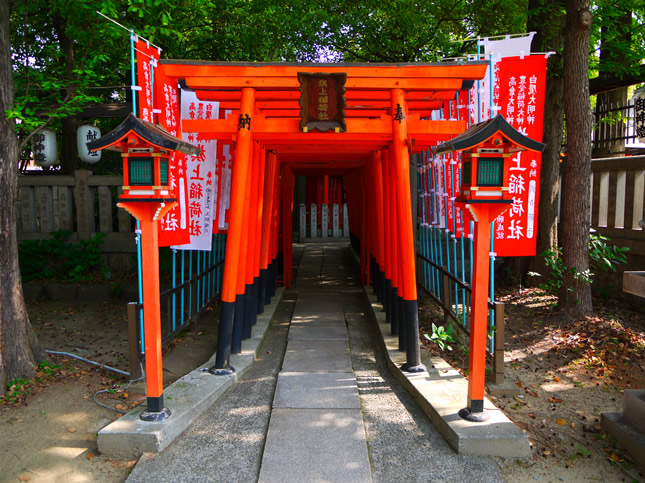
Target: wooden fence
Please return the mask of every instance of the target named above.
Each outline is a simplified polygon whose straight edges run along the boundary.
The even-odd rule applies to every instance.
[[[124,271],[131,268],[132,256],[136,251],[133,217],[123,209],[116,207],[117,198],[122,186],[122,176],[112,176],[94,175],[88,170],[77,170],[73,176],[49,175],[27,175],[19,176],[18,187],[18,207],[17,220],[19,241],[30,239],[45,239],[50,237],[51,232],[60,230],[71,232],[70,241],[75,242],[91,239],[96,232],[107,234],[101,251],[114,256],[108,256],[108,263],[114,269],[121,268],[113,265],[125,264]]]
[[[591,226],[601,234],[608,237],[618,246],[629,247],[631,255],[645,256],[645,231],[639,226],[639,222],[645,218],[645,155],[626,157],[596,159],[592,160],[591,205]]]

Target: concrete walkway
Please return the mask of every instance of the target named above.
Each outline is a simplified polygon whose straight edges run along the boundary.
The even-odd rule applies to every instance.
[[[180,437],[158,455],[144,454],[127,481],[157,482],[244,481],[374,481],[378,482],[407,481],[493,482],[503,480],[492,458],[458,455],[445,441],[412,398],[390,373],[377,341],[374,326],[366,317],[363,295],[348,245],[331,243],[295,245],[294,262],[298,268],[294,286],[286,292],[258,358],[251,369]]]
[[[321,291],[337,284],[351,286],[341,259],[342,251],[331,248],[321,249],[314,247],[305,250],[298,273],[298,290],[319,289],[299,293],[291,322],[286,353],[278,379],[259,478],[261,482],[290,482],[333,481],[372,482],[366,437],[356,379],[352,369],[347,328],[343,308],[343,294],[339,292]],[[337,272],[336,276],[330,277],[329,272]]]

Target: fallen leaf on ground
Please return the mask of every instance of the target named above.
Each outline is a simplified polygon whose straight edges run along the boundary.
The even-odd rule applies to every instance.
[[[71,433],[75,433],[77,430],[76,428],[72,427],[68,428],[67,427],[67,431]]]
[[[567,424],[567,421],[564,419],[560,418],[556,420],[557,424],[562,426]]]
[[[92,460],[94,456],[95,455],[91,452],[88,452],[86,456],[86,457],[88,460]]]

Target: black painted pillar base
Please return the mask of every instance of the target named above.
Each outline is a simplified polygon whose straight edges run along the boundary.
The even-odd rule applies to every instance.
[[[406,356],[406,362],[401,369],[407,372],[424,372],[426,368],[421,361],[419,334],[418,309],[418,304],[416,299],[414,300],[402,300],[401,303],[403,308],[404,316],[403,324],[405,324]]]
[[[164,408],[163,403],[163,394],[157,397],[147,397],[147,409],[140,414],[140,419],[144,421],[151,422],[155,422],[162,421],[168,418],[171,414],[170,409]]]
[[[275,281],[274,266],[273,268],[274,261],[271,261],[268,266],[266,270],[266,288],[264,301],[265,305],[270,305],[272,296],[275,294]]]
[[[253,316],[256,312],[254,303],[253,299],[252,288],[252,284],[246,284],[245,287],[245,291],[243,296],[244,312],[244,319],[242,337],[242,341],[251,337],[252,326],[253,320]]]
[[[258,284],[258,298],[257,313],[260,314],[264,313],[264,308],[266,304],[265,299],[266,301],[267,283],[267,269],[261,269],[260,272]]]
[[[231,353],[236,354],[241,353],[241,348],[243,335],[245,316],[245,294],[238,294],[236,297],[234,316],[233,333],[231,347]]]
[[[399,305],[398,288],[393,287],[390,291],[390,309],[391,335],[398,335],[399,333],[400,319],[399,321],[400,314]]]
[[[259,307],[263,304],[259,302],[260,284],[260,280],[259,275],[253,279],[252,291],[253,305],[254,303],[252,314],[253,312],[252,321],[252,325],[256,325],[257,321],[257,316],[259,312]]]
[[[386,323],[390,324],[391,327],[392,321],[392,306],[391,299],[392,301],[391,293],[393,289],[391,285],[391,280],[386,278],[385,283],[385,287],[383,299],[382,303],[383,309],[385,312]]]
[[[378,275],[378,282],[379,286],[378,287],[379,291],[378,295],[379,299],[379,302],[383,303],[385,299],[386,285],[385,273],[381,270],[379,270]]]
[[[468,399],[468,407],[461,409],[458,413],[461,418],[473,422],[483,422],[487,421],[490,417],[489,413],[484,410],[484,400],[472,400]]]
[[[230,358],[232,346],[232,339],[234,326],[235,302],[229,302],[221,301],[220,320],[218,335],[218,340],[215,366],[210,369],[209,372],[214,373],[214,371],[228,370],[230,362]]]
[[[407,315],[405,308],[405,300],[401,297],[397,297],[398,316],[399,324],[398,329],[399,351],[405,352],[408,344],[407,334],[408,330],[408,320]]]

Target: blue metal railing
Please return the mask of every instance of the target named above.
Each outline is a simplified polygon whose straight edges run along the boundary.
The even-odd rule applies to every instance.
[[[444,310],[445,316],[456,322],[457,326],[469,335],[470,323],[470,306],[473,266],[473,244],[474,223],[464,220],[462,213],[455,207],[453,194],[458,185],[461,174],[458,169],[454,169],[457,162],[457,158],[433,158],[431,152],[425,152],[418,155],[417,175],[418,185],[417,210],[419,278],[419,283]],[[493,295],[494,291],[493,246],[491,242],[491,262],[490,279],[491,289],[489,307],[489,338],[488,349],[491,354],[495,353],[493,330],[496,316],[495,312],[499,306],[494,303]],[[466,230],[464,222],[469,224]]]
[[[211,251],[183,250],[170,250],[170,273],[161,275],[169,282],[170,287],[162,290],[160,295],[162,343],[167,343],[195,322],[207,307],[217,299],[220,293],[222,281],[226,241],[226,234],[213,235]],[[143,356],[145,351],[143,337],[142,302],[137,302],[136,307],[136,315],[137,319],[139,356]]]

